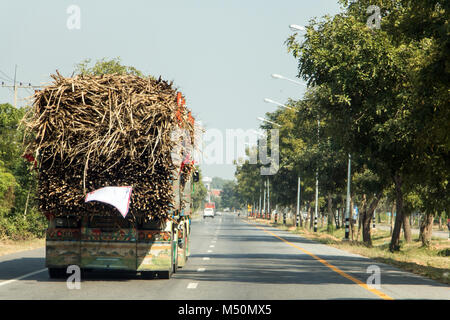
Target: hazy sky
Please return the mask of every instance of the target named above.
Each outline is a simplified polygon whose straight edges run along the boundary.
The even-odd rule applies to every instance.
[[[131,65],[144,72],[170,80],[186,95],[188,106],[207,129],[217,129],[222,131],[225,140],[225,129],[258,129],[260,122],[256,118],[276,109],[276,105],[264,103],[263,99],[267,97],[283,103],[289,98],[301,98],[305,88],[283,80],[272,79],[270,75],[276,73],[295,79],[297,72],[297,62],[287,51],[284,41],[293,32],[287,27],[291,24],[306,25],[311,18],[339,12],[338,0],[282,0],[278,1],[250,0],[216,0],[114,1],[50,0],[31,1],[16,0],[0,2],[0,82],[11,85],[17,63],[17,81],[39,85],[49,81],[49,75],[57,70],[65,76],[71,76],[75,64],[87,58],[95,59],[121,57],[123,64]],[[232,179],[234,174],[234,166],[230,164],[202,165],[204,175]],[[80,8],[80,29],[69,29],[66,22],[72,14],[66,11],[72,4]],[[13,93],[11,89],[0,87],[0,103],[8,102],[13,103]],[[24,105],[24,98],[31,94],[31,90],[19,89],[19,105]]]

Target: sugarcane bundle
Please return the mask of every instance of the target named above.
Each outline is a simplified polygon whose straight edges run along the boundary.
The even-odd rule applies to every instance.
[[[180,103],[180,94],[166,81],[128,75],[76,76],[72,78],[65,78],[58,73],[52,76],[53,83],[33,95],[33,107],[24,119],[26,130],[26,154],[35,154],[38,161],[39,181],[38,185],[39,205],[42,212],[56,215],[115,214],[113,208],[97,203],[84,203],[86,193],[107,186],[132,186],[133,190],[131,199],[130,212],[132,216],[148,217],[167,216],[174,203],[172,183],[180,169],[173,163],[171,153],[180,142],[170,136],[173,131],[180,128],[190,133],[194,138],[194,123],[189,110]],[[181,146],[176,152],[185,152]]]

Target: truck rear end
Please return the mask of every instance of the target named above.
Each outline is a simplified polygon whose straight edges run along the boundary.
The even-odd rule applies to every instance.
[[[49,270],[50,277],[55,278],[63,277],[68,266],[77,265],[84,271],[106,271],[110,270],[134,272],[138,272],[147,277],[152,277],[156,275],[162,278],[169,278],[172,273],[176,271],[177,261],[177,250],[178,234],[172,221],[151,220],[146,222],[135,222],[118,217],[110,216],[93,216],[80,219],[76,217],[59,217],[50,219],[46,239],[46,266]]]

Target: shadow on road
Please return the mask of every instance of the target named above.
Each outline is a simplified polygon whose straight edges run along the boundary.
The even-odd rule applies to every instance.
[[[178,274],[177,278],[183,278],[201,281],[215,281],[253,283],[282,284],[314,284],[318,285],[327,284],[353,284],[355,283],[335,272],[309,255],[300,253],[296,254],[276,254],[272,253],[242,254],[193,254],[191,258],[200,258],[207,257],[211,259],[206,268],[205,272],[199,273],[195,271],[184,270]],[[320,255],[320,257],[349,275],[365,283],[372,274],[367,272],[367,268],[372,265],[376,265],[378,263],[365,258],[334,255]],[[378,264],[381,270],[381,283],[387,285],[429,285],[439,287],[449,287],[442,284],[410,274],[405,273],[392,267]],[[228,261],[232,261],[232,267]]]

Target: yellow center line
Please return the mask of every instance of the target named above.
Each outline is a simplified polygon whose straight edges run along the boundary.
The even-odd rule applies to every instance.
[[[262,227],[254,225],[257,228],[279,239],[292,247],[296,248],[312,257],[340,275],[352,281],[360,286],[376,295],[385,300],[394,300],[393,298],[378,290],[369,286],[358,279],[355,278],[336,267],[325,260],[302,248],[278,236],[272,232],[267,230]],[[246,223],[251,224],[250,221]]]

